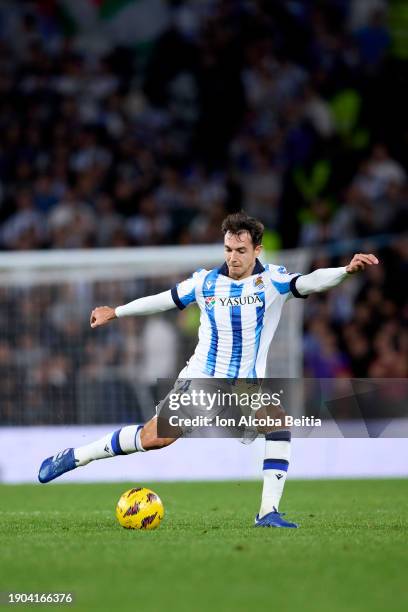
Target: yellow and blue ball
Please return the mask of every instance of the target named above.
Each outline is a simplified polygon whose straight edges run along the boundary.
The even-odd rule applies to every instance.
[[[129,490],[122,494],[116,506],[116,517],[121,526],[128,529],[153,530],[157,528],[160,524],[164,516],[164,508],[161,499],[156,493],[149,489],[144,487],[138,487]]]

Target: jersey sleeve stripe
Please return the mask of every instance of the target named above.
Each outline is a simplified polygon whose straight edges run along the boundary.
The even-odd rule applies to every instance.
[[[187,305],[183,304],[179,298],[176,287],[173,287],[171,290],[171,294],[174,302],[177,307],[181,310],[183,310],[186,306]]]
[[[297,298],[305,299],[309,296],[305,295],[301,295],[296,288],[296,280],[301,276],[303,275],[299,274],[297,275],[291,279],[290,283],[290,291],[292,292],[293,296]]]
[[[189,293],[180,297],[179,295],[179,298],[184,307],[185,307],[196,300],[195,293],[195,286]]]
[[[280,282],[273,280],[272,281],[273,285],[281,295],[284,295],[290,292],[290,282]]]
[[[188,293],[179,297],[177,286],[171,289],[171,293],[173,300],[179,309],[183,309],[191,303],[196,301],[195,291],[195,287]]]

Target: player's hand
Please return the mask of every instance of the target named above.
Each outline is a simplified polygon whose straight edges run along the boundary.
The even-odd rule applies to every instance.
[[[116,318],[115,309],[111,307],[107,306],[102,306],[94,309],[91,313],[90,320],[90,324],[92,328],[95,328],[107,324],[111,320]]]
[[[359,271],[364,270],[366,266],[376,265],[380,262],[375,255],[371,254],[367,254],[359,253],[360,254],[355,254],[351,261],[346,268],[346,272],[350,274],[355,273]]]

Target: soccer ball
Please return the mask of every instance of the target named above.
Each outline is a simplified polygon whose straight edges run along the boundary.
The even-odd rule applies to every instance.
[[[124,528],[131,529],[151,530],[157,528],[160,524],[164,515],[164,508],[161,500],[158,495],[149,489],[142,487],[137,487],[129,490],[122,494],[116,506],[116,517],[119,522]]]

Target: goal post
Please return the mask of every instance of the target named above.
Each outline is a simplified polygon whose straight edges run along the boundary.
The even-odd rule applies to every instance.
[[[224,261],[222,244],[209,245],[86,250],[62,250],[7,253],[0,254],[0,371],[2,378],[0,389],[0,425],[63,424],[143,421],[152,416],[156,399],[156,379],[174,378],[194,349],[197,340],[198,310],[192,307],[182,312],[173,310],[148,317],[127,317],[100,329],[92,330],[89,324],[90,311],[99,304],[119,305],[143,296],[165,291],[197,269],[218,267]],[[289,300],[268,357],[267,377],[299,377],[302,373],[302,300]],[[308,272],[309,257],[303,249],[266,254],[263,261],[283,265],[291,272]]]

